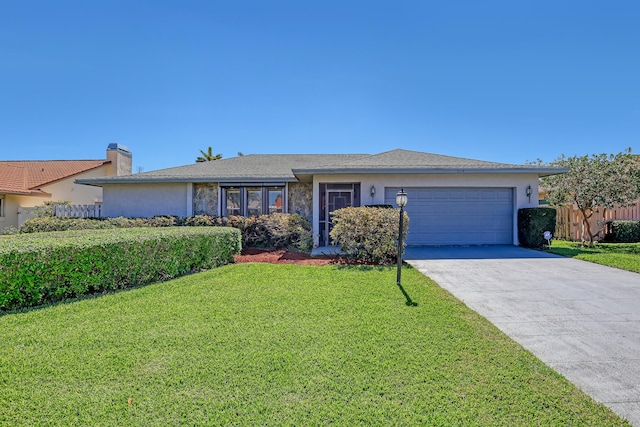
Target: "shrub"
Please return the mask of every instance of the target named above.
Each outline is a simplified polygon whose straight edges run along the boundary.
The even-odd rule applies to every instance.
[[[198,215],[185,218],[182,225],[189,226],[214,226],[219,225],[219,217],[212,216],[208,215]]]
[[[544,231],[555,232],[556,220],[556,210],[552,208],[539,208],[522,208],[518,210],[518,237],[521,246],[532,248],[542,248],[547,242],[544,238]]]
[[[163,229],[139,228],[115,230],[85,230],[4,236],[0,236],[0,311],[23,308],[53,302],[86,294],[111,290],[168,279],[196,270],[216,267],[233,261],[233,255],[240,252],[240,232],[231,228],[191,227],[176,227]]]
[[[112,225],[116,228],[133,228],[144,227],[148,226],[147,222],[147,218],[134,218],[116,217],[114,218],[106,218],[105,221]]]
[[[311,225],[308,219],[298,214],[273,213],[275,214],[265,215],[259,218],[264,224],[264,228],[268,234],[268,246],[276,249],[285,248],[293,248],[302,251],[307,251],[311,250],[313,242],[312,237]]]
[[[294,249],[302,251],[310,251],[312,244],[312,233],[309,221],[303,216],[296,214],[273,213],[273,214],[249,217],[237,216],[233,216],[226,218],[220,218],[216,221],[231,227],[237,228],[241,231],[243,247],[258,247],[279,249],[286,248]]]
[[[105,221],[97,219],[88,219],[61,217],[43,216],[27,219],[20,228],[21,233],[47,232],[56,231],[76,230],[95,229],[102,229],[115,228],[115,226]]]
[[[330,235],[334,242],[341,247],[342,251],[363,261],[384,264],[396,262],[398,254],[398,231],[399,211],[395,209],[372,207],[350,207],[337,210],[332,213],[333,228]],[[404,212],[404,239],[408,230],[409,220],[408,215]]]
[[[229,217],[219,217],[204,215],[199,215],[181,219],[174,216],[157,216],[150,218],[126,218],[122,217],[99,219],[86,219],[55,217],[48,217],[36,218],[25,221],[20,231],[25,233],[90,229],[154,227],[187,226],[229,226],[241,230],[243,246],[259,247],[280,249],[287,248],[303,251],[309,251],[312,246],[312,234],[310,222],[303,216],[296,214],[275,213],[256,217],[233,216]]]
[[[613,240],[616,242],[625,243],[633,243],[640,242],[640,221],[620,220],[614,220],[612,223]]]
[[[66,201],[45,201],[42,205],[36,206],[32,211],[32,215],[37,218],[48,217],[54,217],[53,213],[54,207],[58,205],[65,206],[70,206],[72,202]]]
[[[12,226],[8,226],[0,229],[0,235],[11,235],[18,234],[20,230]]]

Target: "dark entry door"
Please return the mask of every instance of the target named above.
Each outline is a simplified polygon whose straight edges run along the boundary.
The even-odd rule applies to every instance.
[[[329,220],[326,223],[326,231],[325,235],[326,237],[325,245],[329,245],[331,241],[329,234],[332,228],[332,224],[330,220],[332,212],[335,210],[353,206],[353,190],[327,190],[326,216]]]

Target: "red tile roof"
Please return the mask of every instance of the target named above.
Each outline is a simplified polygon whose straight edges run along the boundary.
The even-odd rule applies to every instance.
[[[50,195],[39,188],[40,187],[96,168],[111,162],[107,160],[53,160],[51,161],[0,161],[0,193],[11,194],[40,195]]]

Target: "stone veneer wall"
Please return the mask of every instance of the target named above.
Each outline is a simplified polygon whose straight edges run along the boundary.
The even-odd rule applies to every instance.
[[[209,215],[218,216],[218,199],[219,185],[216,183],[193,183],[193,211],[194,215]]]
[[[306,217],[310,220],[312,219],[313,207],[313,187],[311,183],[289,183],[288,188],[288,213],[296,213]]]

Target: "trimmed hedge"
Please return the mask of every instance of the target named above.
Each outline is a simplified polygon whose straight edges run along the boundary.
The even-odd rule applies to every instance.
[[[633,243],[640,242],[640,221],[624,220],[614,220],[611,225],[613,241],[621,243]]]
[[[398,247],[399,210],[379,207],[349,207],[333,211],[332,216],[333,228],[330,235],[334,242],[341,247],[341,250],[347,254],[363,261],[379,264],[387,264],[397,261]],[[405,210],[404,215],[404,222],[403,239],[405,239],[409,224],[409,218]]]
[[[96,219],[67,218],[63,217],[50,217],[45,216],[27,219],[19,229],[20,233],[50,232],[55,231],[79,230],[100,229],[112,229],[116,227],[107,221]]]
[[[538,207],[536,208],[522,208],[518,210],[518,236],[520,245],[524,247],[533,248],[542,248],[547,242],[543,236],[545,231],[550,231],[553,235],[556,225],[556,210],[553,208],[546,208]]]
[[[158,229],[146,228],[135,228],[123,230],[86,230],[0,236],[0,311],[17,309],[49,303],[92,293],[112,290],[169,279],[192,271],[211,268],[233,262],[233,255],[241,252],[240,231],[230,228],[188,227]]]
[[[150,218],[126,218],[122,217],[99,219],[82,219],[59,217],[47,217],[33,218],[26,221],[20,229],[22,233],[71,230],[96,229],[106,229],[140,227],[200,226],[227,226],[239,229],[242,235],[242,242],[244,247],[261,247],[278,249],[289,248],[308,252],[312,246],[312,232],[309,220],[302,216],[297,214],[274,213],[255,217],[245,217],[241,216],[221,217],[202,215],[193,216],[182,219],[172,216],[158,216]]]
[[[132,228],[145,227],[167,227],[171,226],[182,225],[178,217],[168,216],[157,216],[150,218],[129,218],[121,217],[97,219],[44,216],[27,219],[20,228],[20,233],[27,233],[74,230],[97,229]]]

